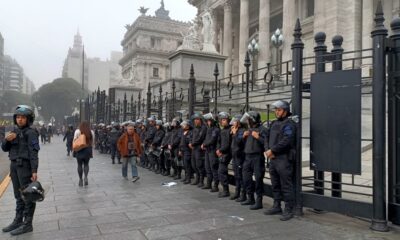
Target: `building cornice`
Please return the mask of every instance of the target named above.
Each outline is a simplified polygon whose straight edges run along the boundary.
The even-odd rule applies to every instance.
[[[169,55],[168,59],[172,59],[178,55],[198,56],[203,57],[210,57],[210,56],[217,59],[223,60],[227,59],[227,56],[224,56],[219,54],[204,52],[200,51],[196,51],[181,49],[183,50],[179,50]]]
[[[164,58],[168,58],[172,51],[155,50],[146,48],[137,48],[129,52],[123,57],[120,59],[119,64],[122,66],[133,59],[135,55],[142,53],[149,55],[153,55],[158,56]]]

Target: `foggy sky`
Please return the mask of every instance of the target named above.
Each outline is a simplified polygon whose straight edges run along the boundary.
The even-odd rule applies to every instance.
[[[24,69],[25,73],[35,84],[37,89],[42,85],[56,78],[61,76],[62,69],[68,50],[73,44],[73,38],[79,28],[85,47],[87,57],[99,57],[104,60],[109,57],[111,51],[123,51],[120,43],[126,30],[124,26],[132,23],[140,14],[138,10],[141,6],[150,8],[146,15],[155,15],[155,11],[160,7],[161,0],[0,0],[0,31],[5,40],[5,53],[16,59]],[[170,17],[175,20],[190,21],[195,17],[197,10],[185,0],[164,0],[166,9],[170,11]]]

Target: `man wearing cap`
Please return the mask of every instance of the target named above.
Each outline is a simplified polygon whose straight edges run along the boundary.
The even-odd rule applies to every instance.
[[[267,132],[264,145],[265,149],[265,154],[270,160],[270,166],[269,171],[271,179],[274,203],[272,207],[264,213],[267,215],[273,215],[282,213],[281,203],[282,199],[285,203],[285,208],[281,217],[280,220],[285,221],[293,218],[294,194],[294,190],[292,181],[293,175],[293,164],[295,156],[295,141],[296,125],[289,117],[291,115],[289,102],[279,100],[272,105],[275,111],[276,120],[272,121],[271,125]]]
[[[220,134],[218,138],[216,152],[219,160],[218,173],[218,177],[220,181],[223,188],[223,191],[219,193],[218,197],[222,198],[230,196],[229,190],[228,171],[228,166],[231,160],[231,154],[230,150],[231,142],[230,125],[229,127],[230,119],[230,115],[225,112],[219,112],[218,117],[220,122],[221,130]]]
[[[161,155],[154,155],[154,153],[161,153],[161,149],[160,149],[162,141],[165,135],[165,132],[163,128],[163,122],[160,120],[156,120],[156,132],[152,142],[153,154],[154,162],[155,166],[154,169],[156,174],[160,174],[162,170],[163,171],[164,171],[164,167],[162,163],[161,165]]]
[[[156,132],[155,123],[156,118],[153,116],[149,118],[148,119],[148,125],[145,137],[145,149],[147,149],[147,151],[150,151],[151,145],[153,141]],[[155,160],[152,154],[151,154],[146,158],[148,158],[148,162],[146,168],[147,168],[154,171],[155,162],[154,162]]]

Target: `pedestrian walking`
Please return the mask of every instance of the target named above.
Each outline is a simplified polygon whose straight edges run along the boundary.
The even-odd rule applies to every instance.
[[[127,170],[129,162],[131,164],[132,174],[132,182],[136,182],[140,178],[138,175],[138,171],[136,163],[138,158],[142,155],[142,151],[141,142],[139,135],[135,131],[134,124],[129,124],[127,127],[127,132],[122,135],[119,139],[117,145],[122,157],[122,175],[127,181],[128,179]]]
[[[91,131],[90,126],[88,122],[85,121],[80,124],[78,129],[75,131],[74,138],[74,143],[75,145],[75,141],[80,141],[77,139],[83,139],[84,143],[85,146],[78,150],[74,149],[75,153],[75,158],[76,156],[78,166],[77,169],[79,178],[79,182],[78,184],[81,188],[83,185],[87,186],[88,184],[89,162],[92,157],[93,159],[93,144],[95,141],[94,137],[94,133],[95,132]],[[84,174],[84,179],[82,179],[82,178]]]
[[[66,141],[67,152],[67,156],[70,156],[70,153],[73,151],[72,148],[74,136],[74,132],[73,127],[71,124],[68,127],[67,132],[66,130],[63,140],[64,141]]]

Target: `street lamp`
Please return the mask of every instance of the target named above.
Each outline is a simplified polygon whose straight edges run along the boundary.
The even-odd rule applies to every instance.
[[[254,85],[256,81],[254,80],[257,78],[255,72],[255,59],[259,52],[259,46],[257,40],[253,38],[251,42],[248,45],[248,51],[252,57],[252,81]]]
[[[278,27],[273,35],[272,34],[271,40],[272,44],[276,49],[276,64],[275,69],[277,73],[278,73],[280,69],[278,65],[279,59],[279,49],[282,45],[284,41],[283,36],[280,29]]]

